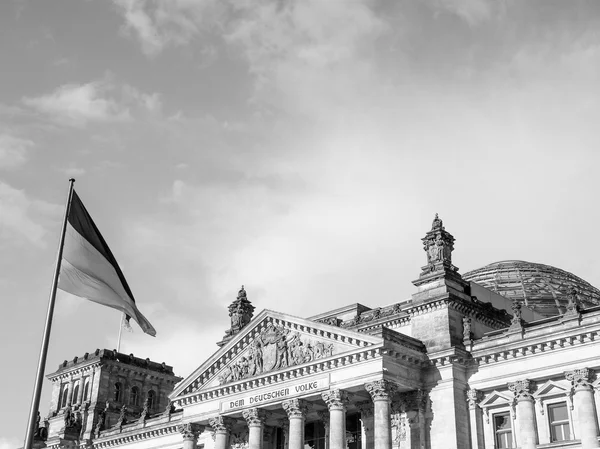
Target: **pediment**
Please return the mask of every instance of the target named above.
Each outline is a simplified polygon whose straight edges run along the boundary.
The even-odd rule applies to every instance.
[[[172,400],[194,393],[256,378],[268,373],[279,372],[332,358],[384,342],[382,338],[364,334],[323,323],[315,322],[268,310],[262,310],[245,328],[178,385],[170,396]]]
[[[565,387],[554,381],[549,380],[544,384],[538,388],[536,392],[533,395],[534,398],[541,398],[545,397],[563,395],[569,393],[569,388]]]
[[[515,397],[496,391],[494,391],[485,396],[485,398],[480,402],[479,406],[482,408],[486,408],[498,405],[505,405],[511,403]]]

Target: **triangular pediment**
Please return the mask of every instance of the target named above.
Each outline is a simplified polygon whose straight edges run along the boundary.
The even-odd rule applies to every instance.
[[[226,385],[231,385],[235,388],[236,383],[251,380],[268,374],[277,373],[303,366],[307,366],[372,346],[384,343],[382,338],[364,334],[323,323],[308,320],[264,309],[238,334],[222,347],[189,376],[177,386],[169,397],[173,400],[206,390],[210,390]]]
[[[490,407],[497,405],[504,405],[513,401],[513,397],[506,394],[501,393],[497,391],[494,391],[486,395],[479,405],[481,408],[485,408]]]
[[[533,394],[534,398],[541,398],[545,397],[563,395],[569,392],[569,388],[565,387],[554,381],[550,380],[544,384],[538,387],[537,391]]]

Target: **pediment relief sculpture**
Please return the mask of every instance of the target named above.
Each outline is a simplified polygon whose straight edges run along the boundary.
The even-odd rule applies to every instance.
[[[334,349],[333,343],[328,343],[318,340],[310,339],[299,332],[294,332],[287,328],[271,323],[252,341],[247,351],[235,362],[226,367],[218,377],[220,385],[259,375],[263,373],[309,362],[333,355]]]

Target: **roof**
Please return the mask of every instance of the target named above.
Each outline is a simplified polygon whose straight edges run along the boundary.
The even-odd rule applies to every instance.
[[[567,271],[548,265],[518,260],[507,260],[493,263],[478,269],[470,271],[462,275],[463,279],[474,282],[512,300],[520,301],[537,312],[545,316],[551,316],[564,313],[568,300],[569,289],[575,288],[582,307],[589,307],[600,304],[600,290],[581,278]]]

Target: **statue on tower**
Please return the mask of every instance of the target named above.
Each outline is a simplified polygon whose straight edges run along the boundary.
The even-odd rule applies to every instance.
[[[231,328],[225,332],[226,334],[224,338],[218,345],[221,346],[235,335],[239,333],[251,320],[253,316],[253,312],[255,308],[247,298],[247,295],[243,285],[242,286],[235,301],[229,305],[228,309],[231,322]]]
[[[451,234],[447,232],[443,226],[443,223],[436,212],[431,229],[422,240],[427,257],[427,261],[430,271],[435,271],[443,266],[448,268],[452,267],[451,254],[454,248],[453,245],[455,240]]]

